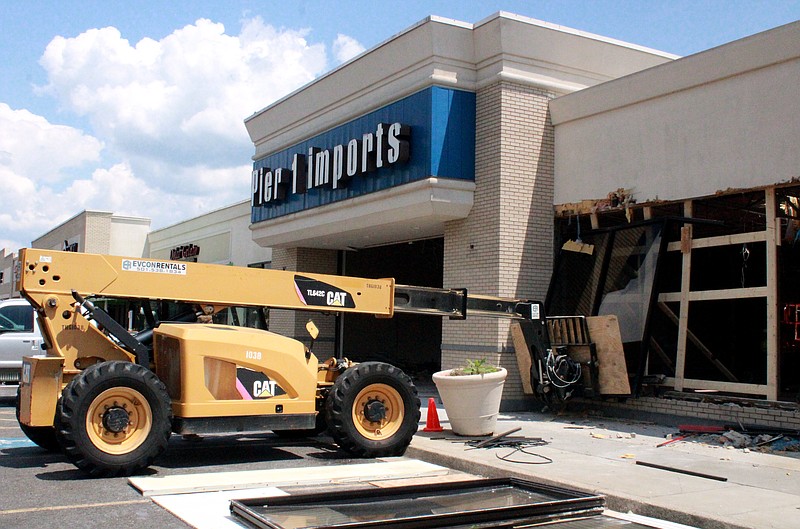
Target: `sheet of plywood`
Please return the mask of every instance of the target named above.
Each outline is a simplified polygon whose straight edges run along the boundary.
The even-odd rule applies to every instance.
[[[598,390],[601,395],[630,395],[630,387],[617,316],[609,315],[607,316],[596,316],[586,318],[590,339],[595,343],[598,362]]]
[[[418,477],[444,475],[450,471],[440,466],[412,459],[398,458],[391,460],[375,463],[295,468],[190,474],[158,477],[132,477],[127,481],[145,496],[256,488],[261,487],[283,487],[293,485],[307,485],[396,479],[404,477]]]
[[[165,495],[152,497],[153,501],[195,529],[241,529],[246,526],[230,513],[230,501],[253,498],[284,496],[288,494],[276,487],[263,488],[186,494]]]
[[[520,322],[511,322],[511,330],[512,340],[515,350],[518,368],[522,383],[523,393],[527,395],[533,395],[534,393],[531,382],[531,372],[532,362],[529,347],[523,333]]]

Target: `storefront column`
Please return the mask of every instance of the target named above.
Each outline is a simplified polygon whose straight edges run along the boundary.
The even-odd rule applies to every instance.
[[[315,342],[313,352],[320,360],[324,360],[334,355],[335,349],[335,325],[336,319],[334,315],[311,312],[288,310],[271,309],[269,327],[270,331],[308,343],[310,339],[304,325],[312,319],[320,330],[319,338]],[[273,248],[271,269],[328,274],[337,274],[337,251],[307,248]]]
[[[555,95],[537,88],[507,82],[500,82],[483,88],[477,92],[476,124],[476,187],[473,207],[468,218],[448,223],[445,230],[444,247],[444,286],[468,288],[471,293],[544,300],[552,271],[553,253],[553,186],[554,172],[553,129],[549,119],[548,102]],[[485,358],[510,370],[505,387],[502,410],[523,409],[530,405],[523,392],[507,320],[476,318],[465,321],[445,321],[443,326],[442,369],[459,366],[467,359]]]

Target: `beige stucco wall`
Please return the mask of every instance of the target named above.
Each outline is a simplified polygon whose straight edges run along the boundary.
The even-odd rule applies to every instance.
[[[150,230],[150,219],[133,217],[112,216],[110,219],[110,238],[109,242],[108,253],[112,255],[116,255],[134,257],[142,257],[147,236]]]
[[[200,247],[199,262],[218,264],[231,264],[235,266],[245,266],[272,260],[272,249],[261,247],[252,241],[249,228],[250,220],[250,201],[242,201],[152,232],[147,237],[144,255],[152,258],[169,259],[171,250],[181,245],[194,244]]]
[[[796,95],[800,84],[800,21],[608,83],[555,99],[550,106],[555,127],[556,149],[555,204],[607,197],[608,192],[621,188],[631,189],[639,202],[657,199],[673,200],[708,195],[731,188],[748,188],[783,182],[800,176],[800,98]]]
[[[15,288],[14,273],[14,269],[18,255],[11,251],[0,248],[0,272],[2,272],[2,280],[0,283],[0,299],[7,299],[13,297],[17,297],[18,293]]]
[[[64,242],[77,243],[80,251],[85,251],[86,229],[87,224],[88,212],[84,211],[69,219],[38,238],[32,241],[31,246],[37,248],[55,250],[62,250],[64,247]],[[96,214],[102,214],[99,212],[93,212]]]

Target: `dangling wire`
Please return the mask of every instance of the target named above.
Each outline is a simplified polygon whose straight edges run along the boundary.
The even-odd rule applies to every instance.
[[[744,243],[741,252],[742,257],[741,280],[741,287],[745,289],[746,280],[746,276],[747,262],[750,256],[750,252],[748,248],[746,243]]]
[[[548,349],[548,354],[546,360],[546,369],[548,377],[553,386],[562,389],[578,382],[581,377],[581,364],[574,361],[565,354],[554,354],[553,349]]]

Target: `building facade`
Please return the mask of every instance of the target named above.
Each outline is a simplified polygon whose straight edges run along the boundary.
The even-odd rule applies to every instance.
[[[466,288],[477,294],[543,299],[547,292],[553,260],[554,139],[548,104],[553,98],[675,59],[671,55],[501,12],[475,25],[430,17],[245,120],[255,149],[251,207],[253,240],[272,249],[274,268],[375,277],[394,277],[398,283],[437,287]],[[507,409],[526,407],[507,322],[492,320],[444,321],[432,317],[404,315],[382,321],[362,316],[315,316],[328,350],[357,360],[387,359],[415,373],[456,366],[469,358],[486,358],[511,370],[503,403]],[[304,314],[271,312],[271,329],[290,335],[303,336]]]
[[[85,210],[64,222],[33,241],[30,245],[34,248],[101,254],[141,257],[145,246],[145,241],[150,228],[150,219],[146,218],[115,215],[109,212]]]

